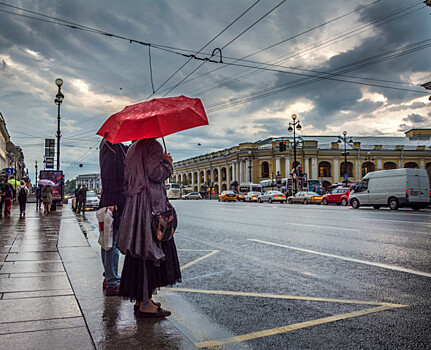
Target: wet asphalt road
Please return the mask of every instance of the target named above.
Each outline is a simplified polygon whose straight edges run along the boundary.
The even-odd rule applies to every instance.
[[[178,201],[173,202],[179,216],[179,225],[175,237],[183,271],[183,282],[171,288],[165,288],[155,297],[174,313],[169,319],[199,348],[253,349],[431,349],[431,210],[415,211],[405,209],[396,211],[332,206],[242,203],[223,203],[215,201]],[[91,240],[96,241],[96,220],[93,212],[87,212],[85,227]]]

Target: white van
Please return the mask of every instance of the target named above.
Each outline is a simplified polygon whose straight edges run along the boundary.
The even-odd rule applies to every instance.
[[[260,184],[248,183],[241,183],[238,188],[238,200],[243,201],[244,201],[244,197],[249,193],[247,192],[262,192],[262,187]]]
[[[354,209],[364,206],[372,206],[377,209],[383,206],[389,206],[390,210],[395,210],[401,207],[410,207],[415,210],[426,208],[430,201],[430,184],[427,172],[426,170],[402,168],[404,169],[397,169],[371,172],[365,175],[356,188],[349,194],[349,202]]]

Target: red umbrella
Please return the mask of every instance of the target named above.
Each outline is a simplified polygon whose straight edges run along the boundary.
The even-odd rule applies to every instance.
[[[197,98],[191,98],[184,96],[155,99],[128,106],[121,111],[108,118],[97,133],[112,143],[117,143],[134,140],[163,137],[179,131],[185,130],[204,125],[208,125],[208,120],[201,101]]]

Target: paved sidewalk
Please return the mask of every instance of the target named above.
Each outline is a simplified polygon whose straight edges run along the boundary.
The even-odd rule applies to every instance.
[[[69,206],[65,205],[61,210],[46,215],[35,209],[35,204],[29,202],[26,217],[20,219],[18,206],[13,206],[11,218],[0,217],[0,349],[112,349],[116,348],[135,349],[196,349],[194,345],[167,319],[137,319],[133,312],[133,304],[118,297],[105,297],[102,288],[102,267],[98,247],[90,246]]]

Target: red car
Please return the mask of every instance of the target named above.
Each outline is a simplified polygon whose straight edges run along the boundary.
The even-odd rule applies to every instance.
[[[341,205],[345,206],[348,205],[348,201],[350,190],[350,188],[346,187],[338,187],[333,189],[322,197],[322,202],[320,202],[324,205],[328,205],[330,203],[336,203],[337,205]]]

